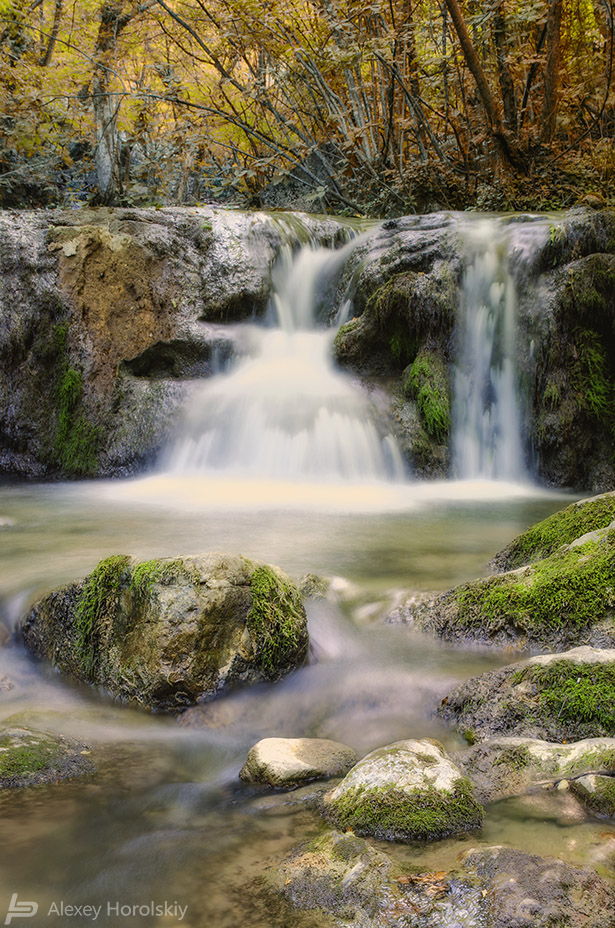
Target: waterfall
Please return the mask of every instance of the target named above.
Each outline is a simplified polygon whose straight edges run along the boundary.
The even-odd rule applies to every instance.
[[[294,481],[360,482],[397,481],[404,479],[404,466],[394,438],[382,427],[368,400],[347,375],[335,369],[332,360],[332,344],[336,330],[319,320],[324,308],[330,311],[330,295],[353,246],[352,242],[336,251],[319,247],[313,241],[294,252],[290,245],[284,247],[272,274],[272,292],[268,313],[268,327],[252,326],[253,345],[248,354],[239,358],[229,372],[212,377],[197,393],[188,411],[184,430],[164,463],[166,469],[178,475],[215,474]]]
[[[523,480],[524,472],[516,356],[517,348],[517,307],[515,283],[509,270],[509,246],[507,228],[494,219],[483,219],[464,226],[467,253],[457,334],[457,357],[454,374],[453,429],[453,458],[456,477],[513,480]]]

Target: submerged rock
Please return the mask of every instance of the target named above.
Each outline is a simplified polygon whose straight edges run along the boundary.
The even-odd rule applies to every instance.
[[[246,762],[240,773],[242,781],[254,783],[264,783],[276,787],[291,787],[307,781],[345,775],[358,759],[356,752],[346,745],[326,739],[300,738],[295,739],[283,738],[267,738],[260,741],[249,750]]]
[[[603,928],[615,923],[615,893],[612,885],[590,868],[574,866],[553,857],[543,857],[506,847],[473,848],[462,856],[457,866],[451,871],[423,872],[411,866],[405,871],[385,853],[353,834],[328,831],[313,841],[299,848],[278,867],[276,888],[298,909],[318,912],[323,918],[332,917],[334,925],[361,928],[486,928]]]
[[[470,747],[455,754],[454,759],[473,784],[478,802],[488,803],[523,794],[534,787],[554,785],[567,780],[574,792],[574,784],[581,783],[594,771],[615,773],[615,738],[593,738],[567,744],[563,744],[522,737],[502,737],[488,740]],[[615,780],[605,777],[611,784],[615,785]]]
[[[398,742],[370,753],[357,764],[337,787],[325,797],[325,815],[338,826],[389,840],[431,840],[477,828],[482,824],[483,810],[474,797],[471,784],[447,755],[440,744],[429,739]]]
[[[23,623],[23,638],[28,649],[39,657],[52,661],[61,671],[77,679],[104,687],[114,696],[156,709],[177,709],[241,684],[277,679],[305,662],[308,646],[307,620],[298,590],[281,570],[237,555],[211,554],[138,563],[125,556],[114,556],[102,561],[89,577],[50,593],[35,605]]]
[[[462,866],[482,887],[484,895],[481,924],[488,928],[573,928],[604,928],[615,923],[615,892],[612,885],[601,878],[591,868],[573,866],[557,858],[542,857],[511,848],[493,847],[482,849],[473,849],[464,855]]]
[[[454,641],[477,641],[497,645],[563,649],[582,644],[608,647],[615,644],[615,525],[611,526],[609,516],[613,498],[609,495],[588,506],[587,519],[573,507],[531,529],[495,559],[501,563],[522,557],[537,558],[542,550],[545,556],[517,569],[464,583],[446,593],[412,599],[390,616],[391,620],[405,622],[420,630]],[[563,537],[570,536],[584,527],[607,519],[606,526],[574,538],[569,544],[555,544],[552,533],[561,524]]]
[[[285,861],[280,868],[280,889],[293,905],[301,909],[318,909],[344,920],[344,924],[352,926],[372,925],[372,919],[379,917],[390,898],[388,882],[391,878],[392,863],[385,854],[371,847],[367,842],[353,834],[344,834],[331,830],[299,849]]]
[[[581,647],[562,653],[536,656],[481,675],[466,681],[444,698],[438,711],[440,715],[469,737],[479,740],[501,735],[518,735],[558,742],[615,735],[615,650],[600,650],[589,647]]]
[[[59,735],[23,727],[12,726],[0,728],[0,789],[12,788],[55,783],[63,780],[86,775],[94,771],[94,766],[88,756],[89,752],[85,745]]]

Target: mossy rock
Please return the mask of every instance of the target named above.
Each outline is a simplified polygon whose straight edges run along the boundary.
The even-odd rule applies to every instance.
[[[615,736],[615,650],[601,650],[588,647],[581,647],[562,653],[537,656],[476,677],[461,684],[443,700],[438,712],[462,732],[470,731],[475,739],[504,735],[519,735],[559,742],[590,738]]]
[[[426,739],[399,742],[370,753],[353,768],[340,784],[325,797],[325,815],[340,828],[350,828],[358,834],[371,835],[388,840],[433,840],[480,827],[483,817],[483,810],[474,797],[470,783],[448,757],[439,743]]]
[[[403,379],[403,390],[406,395],[416,401],[424,429],[429,436],[440,442],[446,441],[450,432],[451,420],[449,389],[446,364],[438,353],[422,349],[404,372]]]
[[[0,789],[23,787],[56,783],[71,778],[84,776],[94,771],[94,766],[88,757],[89,751],[85,745],[59,735],[14,725],[0,729]]]
[[[591,532],[609,527],[615,520],[615,491],[577,501],[536,524],[516,538],[494,557],[490,566],[494,569],[500,571],[515,569],[542,559],[554,553],[563,545],[567,545]]]
[[[474,640],[497,645],[565,648],[585,643],[608,647],[615,644],[615,528],[605,528],[584,536],[568,545],[561,546],[547,556],[528,566],[465,583],[446,593],[423,599],[418,603],[410,601],[396,613],[398,618],[420,629],[450,640]],[[536,549],[543,543],[537,534]]]
[[[574,782],[598,771],[615,773],[615,738],[591,738],[564,744],[528,737],[513,736],[492,738],[456,753],[454,759],[473,784],[478,801],[488,803],[524,794],[539,787],[554,786],[563,780],[570,780],[572,789]]]
[[[571,781],[570,786],[571,791],[583,804],[590,812],[600,817],[615,818],[615,765],[613,765],[612,774],[607,776],[602,773],[592,773],[581,776]]]
[[[214,554],[136,562],[125,556],[113,556],[102,561],[86,579],[50,593],[34,606],[22,625],[25,644],[36,656],[52,661],[61,671],[79,680],[103,687],[117,698],[134,701],[152,709],[177,709],[244,683],[277,679],[305,662],[308,645],[306,618],[299,591],[279,569],[235,555]]]

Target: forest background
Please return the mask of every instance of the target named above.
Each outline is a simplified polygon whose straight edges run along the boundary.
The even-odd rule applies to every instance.
[[[0,0],[0,205],[7,207],[96,204],[157,205],[213,202],[262,207],[289,207],[382,217],[442,208],[514,210],[561,208],[581,200],[610,201],[615,170],[614,17],[610,0],[263,0]]]

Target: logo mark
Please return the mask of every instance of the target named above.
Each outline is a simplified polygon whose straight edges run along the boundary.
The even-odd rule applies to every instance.
[[[4,924],[10,926],[12,919],[24,917],[26,918],[35,916],[38,911],[38,903],[28,901],[18,902],[18,893],[14,893],[11,900]]]

